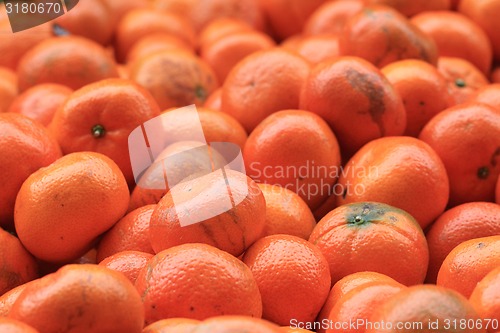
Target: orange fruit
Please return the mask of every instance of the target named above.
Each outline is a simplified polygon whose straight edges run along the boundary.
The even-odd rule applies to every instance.
[[[243,153],[247,173],[250,177],[258,182],[282,186],[298,194],[307,204],[311,209],[315,209],[321,202],[327,198],[337,179],[340,166],[340,154],[337,139],[325,121],[318,116],[310,112],[301,110],[284,110],[272,114],[256,127],[247,140]]]
[[[313,322],[327,298],[331,283],[328,263],[320,250],[307,241],[298,237],[289,235],[272,235],[260,239],[246,251],[243,257],[244,263],[248,265],[257,283],[262,297],[263,310],[262,317],[280,325],[289,325],[293,319],[299,322]]]
[[[306,35],[339,34],[341,33],[348,19],[362,10],[364,6],[363,0],[349,0],[347,1],[326,1],[313,12],[309,17],[304,26],[303,33]]]
[[[182,16],[188,18],[198,32],[217,19],[228,18],[239,20],[244,22],[253,28],[262,29],[264,24],[262,15],[257,4],[254,0],[164,0],[153,0],[153,7],[167,12],[172,12]]]
[[[15,99],[18,93],[17,84],[17,77],[16,73],[9,69],[5,67],[0,67],[0,113],[8,111],[9,107]]]
[[[203,105],[205,107],[214,110],[220,111],[222,107],[221,105],[222,89],[223,88],[219,87],[208,96]]]
[[[378,4],[389,6],[392,7],[404,15],[409,17],[413,16],[422,12],[439,11],[445,11],[451,8],[451,0],[435,0],[431,1],[423,0],[366,0],[367,5]]]
[[[289,333],[307,333],[312,332],[312,331],[304,329],[299,328],[295,328],[291,326],[286,326],[282,327],[282,332]]]
[[[191,243],[170,248],[155,255],[141,271],[135,285],[141,296],[144,305],[146,325],[162,319],[181,317],[201,320],[218,315],[242,315],[260,317],[262,312],[262,302],[257,284],[249,268],[237,258],[221,250],[206,244]]]
[[[493,333],[497,332],[498,326],[494,328],[494,321],[500,321],[500,266],[486,275],[475,287],[470,297],[470,301],[473,307],[482,318],[491,320],[490,327],[487,328],[488,332]]]
[[[224,315],[211,318],[208,319],[199,324],[197,331],[202,332],[232,333],[237,332],[248,332],[271,333],[282,333],[280,327],[268,321],[256,318],[245,316]]]
[[[32,256],[22,245],[18,238],[0,228],[0,244],[2,244],[0,251],[0,264],[2,268],[0,278],[0,295],[1,295],[16,287],[28,282],[38,277],[37,264]]]
[[[113,36],[115,20],[110,20],[110,14],[112,14],[105,3],[101,0],[86,0],[78,3],[79,4],[76,10],[72,10],[54,20],[53,23],[59,27],[65,30],[68,34],[80,36],[90,39],[100,44],[105,45],[109,44]]]
[[[484,330],[475,325],[481,319],[466,298],[459,294],[451,290],[433,285],[420,285],[405,289],[392,297],[375,310],[369,320],[373,324],[365,331],[366,333],[385,332],[400,332],[404,333],[417,332],[447,332],[484,333]],[[455,329],[455,322],[458,328],[461,322],[471,322],[470,327],[465,325],[465,328]],[[385,329],[379,329],[381,322],[385,322]]]
[[[436,152],[427,144],[415,138],[407,137],[388,137],[371,141],[358,151],[345,166],[337,184],[337,205],[366,201],[372,201],[381,202],[402,209],[414,217],[423,229],[432,223],[445,209],[448,201],[449,193],[448,178],[445,167]]]
[[[366,202],[358,202],[340,206],[329,213],[318,222],[311,235],[309,241],[317,246],[327,259],[330,267],[332,283],[335,283],[344,277],[350,274],[363,271],[371,271],[385,274],[406,286],[422,283],[426,274],[429,258],[427,243],[421,228],[412,216],[400,209],[382,203]]]
[[[180,318],[171,318],[167,319],[160,320],[149,325],[143,329],[142,333],[188,333],[197,327],[200,321],[194,319]]]
[[[198,47],[202,48],[215,42],[219,39],[225,37],[230,36],[234,34],[245,32],[255,32],[255,30],[245,22],[241,20],[237,19],[229,18],[220,18],[211,21],[199,32],[198,37]]]
[[[18,69],[19,88],[21,92],[40,83],[59,83],[73,89],[78,89],[90,83],[109,78],[118,77],[117,67],[114,61],[99,44],[85,38],[73,36],[68,36],[57,38],[50,38],[38,44],[25,53],[19,62]]]
[[[500,204],[500,177],[499,175],[499,180],[497,180],[495,195],[496,199],[496,203],[499,204]]]
[[[500,83],[500,67],[495,65],[490,74],[490,79],[491,83]]]
[[[110,256],[123,251],[139,251],[154,254],[149,237],[149,227],[151,215],[156,206],[157,205],[145,205],[130,212],[122,218],[110,229],[104,234],[97,248],[97,262],[100,262]]]
[[[210,146],[206,146],[202,143],[197,141],[180,141],[170,145],[161,152],[152,165],[141,174],[136,187],[133,189],[130,202],[129,211],[145,205],[158,203],[165,194],[174,186],[191,176],[200,173],[217,170],[226,165],[226,160],[214,149]],[[168,168],[164,164],[165,160],[168,164]],[[177,112],[174,116],[181,115]],[[166,131],[171,134],[174,132]],[[164,172],[168,171],[168,175]]]
[[[440,113],[430,120],[421,132],[419,138],[431,146],[436,152],[444,163],[449,178],[450,188],[449,206],[454,206],[462,203],[474,201],[495,201],[495,185],[500,173],[500,109],[495,109],[485,104],[469,103],[455,106]]]
[[[500,60],[500,36],[499,32],[500,26],[496,14],[500,8],[500,3],[495,0],[476,1],[474,0],[461,0],[458,6],[458,11],[467,16],[481,27],[487,34],[491,42],[495,60]]]
[[[479,281],[480,281],[492,270],[500,266],[500,235],[477,238],[462,242],[458,245],[447,255],[440,268],[437,278],[437,285],[449,288],[457,291],[468,298],[471,294]]]
[[[14,213],[14,205],[17,193],[28,176],[42,167],[49,165],[61,156],[61,151],[59,145],[43,126],[22,115],[11,113],[0,113],[0,151],[0,156],[4,157],[0,160],[0,184],[2,184],[2,191],[0,191],[0,226],[4,227],[8,227],[12,225]]]
[[[120,79],[108,79],[88,85],[74,92],[56,112],[50,125],[50,130],[56,138],[65,154],[81,151],[92,151],[101,153],[111,158],[119,166],[129,183],[133,183],[133,175],[127,142],[131,132],[138,126],[160,114],[160,110],[154,99],[146,90],[130,80]]]
[[[231,70],[234,66],[247,56],[255,52],[272,48],[277,45],[270,37],[263,33],[255,31],[246,31],[231,34],[217,39],[211,43],[206,43],[201,46],[200,53],[201,58],[213,69],[219,82],[223,83]]]
[[[354,57],[339,57],[339,58],[323,62],[314,67],[302,88],[300,99],[300,108],[313,112],[324,118],[330,126],[339,140],[342,154],[346,157],[350,156],[368,141],[384,136],[402,135],[406,125],[406,118],[404,106],[399,95],[389,82],[377,68],[363,59]],[[356,131],[351,130],[356,123]]]
[[[49,125],[56,111],[66,100],[73,91],[73,90],[66,86],[60,84],[46,83],[36,85],[28,89],[14,99],[8,110],[10,112],[22,114],[37,121],[45,126]]]
[[[439,269],[447,255],[457,246],[463,242],[471,239],[496,235],[500,234],[500,207],[498,204],[485,202],[472,202],[460,205],[450,209],[443,213],[431,226],[426,235],[429,247],[430,255],[430,262],[426,280],[435,284]]]
[[[119,252],[108,257],[101,261],[99,265],[121,273],[125,275],[132,283],[135,283],[141,269],[145,267],[149,259],[153,258],[153,254],[137,251],[122,251],[124,252]]]
[[[297,0],[257,0],[262,12],[269,25],[271,30],[278,38],[283,39],[302,32],[303,28],[309,17],[315,10],[325,2],[325,0],[311,0],[307,1]]]
[[[123,16],[116,28],[115,46],[117,54],[118,61],[124,61],[128,53],[135,43],[142,38],[153,34],[162,33],[166,33],[179,38],[188,45],[193,46],[195,42],[195,32],[192,26],[186,18],[170,12],[164,12],[155,10],[151,8],[142,8],[132,10]]]
[[[147,0],[123,0],[119,1],[109,0],[100,0],[108,10],[108,18],[113,24],[115,29],[122,17],[130,11],[136,9],[143,8],[147,8],[151,3]]]
[[[263,235],[266,236],[278,234],[286,234],[296,236],[307,240],[316,224],[314,217],[306,202],[298,195],[292,191],[280,186],[262,183],[258,185],[264,196],[266,204],[266,222]]]
[[[265,200],[261,191],[255,182],[243,174],[226,168],[224,175],[220,170],[175,185],[160,201],[152,214],[149,228],[152,248],[156,253],[174,246],[187,243],[203,243],[211,245],[228,252],[235,256],[239,256],[253,243],[261,237],[265,224]],[[233,203],[227,203],[228,197]]]
[[[126,56],[126,62],[131,63],[147,56],[156,52],[175,49],[181,49],[187,51],[193,51],[193,46],[184,41],[180,38],[175,35],[166,33],[152,33],[154,34],[149,34],[137,40],[129,50]]]
[[[334,284],[323,307],[318,315],[316,322],[322,323],[316,332],[321,333],[325,333],[329,326],[325,325],[325,321],[328,322],[328,317],[337,302],[352,290],[359,288],[357,287],[372,285],[387,285],[400,286],[400,284],[386,275],[374,272],[364,271],[366,272],[359,272],[347,275]]]
[[[22,322],[9,318],[0,318],[0,330],[4,333],[38,333],[39,331],[28,325]]]
[[[470,99],[478,89],[489,84],[488,80],[484,74],[472,64],[466,60],[460,58],[448,57],[439,57],[437,66],[438,70],[445,78],[448,82],[448,86],[451,93],[455,100],[455,104],[460,104]]]
[[[375,5],[365,8],[348,20],[343,31],[340,35],[339,46],[340,53],[343,55],[356,56],[363,58],[378,67],[382,67],[392,62],[405,59],[419,59],[436,65],[437,60],[437,48],[435,43],[432,38],[424,33],[410,22],[406,17],[392,8],[382,5]]]
[[[232,69],[223,85],[221,101],[222,111],[231,115],[237,119],[249,133],[265,118],[275,112],[288,109],[297,109],[299,105],[299,95],[301,87],[309,73],[310,67],[305,59],[291,52],[278,48],[253,53],[241,61]]]
[[[474,102],[486,104],[496,109],[500,109],[500,97],[497,95],[500,91],[500,85],[498,82],[493,84],[489,84],[479,89],[470,97],[469,101]]]
[[[33,173],[23,184],[17,196],[15,207],[15,226],[19,237],[24,246],[36,257],[46,261],[55,262],[62,262],[75,259],[87,252],[96,238],[107,230],[121,218],[127,210],[129,199],[129,191],[124,177],[117,165],[110,159],[101,154],[90,152],[83,152],[66,155],[48,166]]]
[[[96,333],[115,332],[141,333],[144,321],[144,315],[140,297],[131,282],[122,274],[101,266],[88,264],[76,265],[65,265],[55,273],[43,277],[27,286],[14,304],[9,315],[10,317],[24,322],[45,333],[52,333],[68,331],[79,333],[92,331]]]
[[[374,311],[393,296],[407,288],[403,285],[394,283],[381,284],[376,282],[357,287],[345,294],[335,305],[328,316],[328,320],[332,323],[346,323],[357,322],[355,329],[345,324],[338,326],[334,324],[329,327],[325,332],[330,333],[343,332],[347,333],[362,332],[370,326],[366,322]]]
[[[407,126],[404,135],[417,137],[424,126],[433,116],[454,104],[454,100],[448,89],[448,83],[435,67],[421,60],[408,59],[392,63],[382,68],[382,72],[402,98],[405,107],[407,118]]]
[[[30,281],[22,284],[18,286],[13,288],[6,292],[0,295],[0,317],[6,317],[8,316],[13,305],[19,296],[29,284],[37,280],[32,280]]]
[[[462,58],[469,61],[485,74],[488,74],[491,68],[492,58],[493,57],[491,44],[486,33],[482,30],[480,26],[466,16],[459,13],[444,11],[430,11],[418,14],[411,19],[411,22],[432,38],[436,42],[439,56],[456,57]]]
[[[0,65],[11,69],[16,70],[19,62],[23,55],[33,47],[39,43],[52,36],[51,24],[48,23],[34,27],[30,29],[14,33],[13,34],[9,19],[0,20],[0,53],[2,56],[0,59]]]
[[[314,65],[326,60],[340,56],[338,42],[338,36],[331,34],[326,34],[322,35],[317,35],[307,36],[301,39],[294,48],[290,48],[299,54],[307,60]]]
[[[187,51],[174,49],[154,53],[138,60],[130,65],[130,78],[146,88],[154,97],[162,110],[173,107],[181,107],[192,104],[199,106],[203,104],[207,98],[218,86],[217,80],[214,72],[207,64],[198,57]]]

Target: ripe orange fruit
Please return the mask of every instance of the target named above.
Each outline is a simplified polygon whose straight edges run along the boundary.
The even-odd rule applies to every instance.
[[[0,65],[14,70],[17,68],[19,61],[26,52],[39,43],[51,37],[52,35],[51,23],[48,23],[34,27],[30,29],[13,33],[10,23],[5,14],[5,19],[0,20],[0,53],[2,56],[0,59]]]
[[[210,318],[199,324],[198,331],[203,332],[231,333],[238,332],[248,332],[271,333],[282,333],[280,327],[268,321],[256,318],[245,316],[224,315]]]
[[[392,63],[382,68],[382,72],[402,98],[405,107],[407,118],[407,125],[404,134],[408,136],[412,136],[416,137],[427,122],[436,114],[453,105],[454,105],[454,100],[448,89],[448,83],[435,67],[421,60],[408,59]]]
[[[327,319],[333,323],[349,323],[354,322],[358,323],[356,328],[338,326],[332,325],[325,333],[332,333],[342,332],[349,333],[359,332],[369,327],[365,321],[369,319],[373,312],[392,297],[407,288],[405,286],[395,283],[381,284],[377,282],[359,286],[353,289],[340,298],[331,311]],[[362,321],[364,324],[359,325]]]
[[[338,42],[338,36],[333,34],[325,34],[323,35],[318,35],[306,36],[301,39],[297,44],[289,49],[299,54],[307,60],[313,65],[317,64],[324,61],[340,56]]]
[[[422,12],[437,11],[445,11],[451,8],[451,0],[432,0],[434,1],[420,0],[367,0],[366,3],[369,4],[378,4],[390,6],[392,7],[404,15],[409,17],[413,16]]]
[[[301,110],[284,110],[271,115],[256,127],[247,140],[243,153],[246,171],[249,176],[258,182],[282,186],[296,193],[313,209],[320,205],[328,196],[337,179],[340,166],[340,154],[337,139],[325,121],[318,116],[310,112]]]
[[[452,250],[446,257],[442,264],[437,277],[437,285],[449,288],[457,291],[468,298],[478,283],[492,270],[500,266],[500,235],[472,239],[461,243]]]
[[[373,315],[369,319],[371,323],[377,323],[366,329],[365,333],[385,332],[392,333],[400,332],[404,333],[417,332],[450,332],[459,330],[453,328],[451,323],[457,323],[458,328],[461,321],[473,323],[470,328],[460,329],[461,332],[474,333],[484,333],[484,330],[475,325],[481,319],[466,298],[459,294],[451,290],[433,285],[420,285],[405,289],[392,297],[374,311]],[[384,321],[386,329],[381,330],[379,326]],[[431,322],[436,323],[437,321],[438,326],[429,327]],[[448,320],[450,324],[448,329],[444,328]],[[402,330],[401,325],[404,325]]]
[[[288,333],[308,333],[312,332],[312,331],[304,329],[299,328],[295,328],[291,326],[283,326],[281,332]]]
[[[471,304],[480,316],[485,319],[490,319],[493,321],[500,321],[500,266],[486,275],[475,287],[470,297]],[[493,333],[497,332],[497,328],[491,325],[487,332]]]
[[[430,120],[421,132],[419,138],[431,146],[436,152],[444,163],[449,178],[450,188],[450,196],[449,205],[454,206],[462,203],[474,201],[495,201],[495,185],[500,173],[500,110],[492,108],[486,104],[470,103],[455,106],[440,113]]]
[[[154,97],[162,110],[174,107],[181,107],[192,104],[199,106],[203,105],[208,96],[218,87],[216,76],[212,69],[203,61],[198,57],[187,51],[174,49],[155,53],[138,60],[130,65],[130,78],[146,88]]]
[[[2,158],[0,162],[0,184],[2,184],[2,191],[0,191],[0,226],[5,227],[9,227],[13,225],[14,209],[14,205],[17,193],[28,176],[39,169],[52,163],[62,155],[59,145],[43,126],[22,115],[11,113],[0,113],[0,151]]]
[[[495,196],[496,198],[496,203],[499,204],[500,204],[500,175],[498,180],[497,180]]]
[[[115,20],[110,20],[110,14],[112,14],[102,0],[85,0],[78,4],[77,10],[72,10],[54,20],[53,23],[65,30],[68,34],[80,36],[87,38],[105,46],[110,43],[113,36]]]
[[[138,276],[135,286],[141,295],[145,311],[146,325],[162,319],[181,317],[201,320],[218,315],[243,315],[260,317],[262,313],[262,302],[257,284],[249,268],[237,258],[221,250],[205,244],[189,243],[164,250],[152,258]]]
[[[431,283],[435,283],[439,269],[447,255],[457,246],[463,242],[471,239],[496,235],[500,234],[500,207],[498,204],[485,202],[473,202],[460,205],[450,209],[443,213],[431,226],[426,235],[430,252],[430,262],[426,280]]]
[[[339,34],[341,33],[348,19],[350,18],[362,10],[364,5],[363,0],[351,0],[347,1],[326,1],[313,12],[309,17],[304,26],[303,33],[306,35]]]
[[[319,333],[325,333],[329,327],[325,327],[324,322],[327,321],[332,310],[339,300],[351,291],[359,287],[371,285],[387,285],[400,286],[401,284],[386,275],[374,272],[364,271],[366,272],[359,272],[347,275],[334,284],[323,307],[318,316],[316,322],[322,323],[316,332]]]
[[[327,298],[331,283],[328,263],[320,250],[307,241],[298,237],[289,235],[272,235],[260,239],[246,251],[243,257],[244,263],[248,265],[257,283],[262,297],[263,311],[262,317],[280,325],[289,325],[293,318],[299,322],[313,322]]]
[[[486,104],[496,109],[500,109],[500,99],[499,95],[500,89],[500,83],[495,83],[493,84],[489,84],[479,89],[470,97],[469,101],[474,102]]]
[[[135,283],[141,269],[145,267],[149,259],[153,258],[153,254],[137,251],[122,251],[124,252],[119,252],[108,257],[99,263],[99,265],[121,273],[125,275],[132,283]]]
[[[363,58],[378,67],[382,67],[392,62],[405,59],[419,59],[436,65],[437,60],[437,47],[431,37],[423,33],[420,29],[415,26],[404,16],[392,8],[382,5],[374,5],[365,8],[348,20],[343,31],[340,35],[339,46],[341,55],[357,56]]]
[[[217,77],[219,83],[223,83],[231,70],[234,66],[247,56],[255,52],[273,48],[276,44],[270,37],[263,33],[255,31],[244,31],[230,34],[217,39],[211,43],[206,43],[201,46],[200,53],[201,58],[213,69]]]
[[[488,80],[484,74],[472,64],[466,60],[460,58],[448,57],[439,57],[437,66],[438,70],[445,78],[448,82],[448,86],[451,93],[455,100],[455,104],[460,104],[470,99],[478,89],[489,84]]]
[[[202,48],[215,42],[219,39],[225,37],[235,34],[243,32],[255,32],[255,30],[245,22],[241,20],[237,19],[229,18],[221,18],[210,21],[199,33],[198,36],[198,47]]]
[[[17,83],[17,76],[15,72],[5,67],[0,67],[0,113],[8,111],[9,107],[15,99],[18,94]]]
[[[343,156],[348,157],[369,141],[383,136],[402,135],[406,125],[406,118],[404,106],[399,95],[379,70],[363,59],[352,57],[341,57],[336,59],[323,62],[314,67],[302,88],[300,99],[300,108],[313,112],[324,118],[328,123],[338,138]],[[357,131],[353,131],[353,124],[356,124]]]
[[[166,33],[179,38],[189,46],[195,45],[195,32],[192,26],[186,18],[170,12],[164,12],[155,10],[151,8],[141,8],[129,11],[120,21],[116,28],[115,46],[118,60],[123,62],[126,58],[128,53],[135,43],[142,38],[153,34],[162,33]]]
[[[221,107],[222,88],[220,87],[214,91],[210,94],[203,105],[204,107],[209,108],[213,110],[221,111],[222,105]]]
[[[110,256],[123,251],[139,251],[154,254],[149,237],[149,228],[151,215],[156,206],[157,205],[145,205],[130,212],[122,218],[107,231],[101,239],[97,248],[97,262],[100,262]]]
[[[490,72],[493,57],[491,44],[486,33],[482,30],[480,26],[466,16],[459,13],[444,11],[430,11],[418,14],[411,19],[411,22],[432,38],[436,42],[439,56],[456,57],[462,58],[468,60],[486,75]]]
[[[19,62],[18,69],[19,88],[21,92],[40,83],[59,83],[73,89],[78,89],[90,83],[109,78],[118,77],[118,73],[116,65],[114,61],[100,45],[90,40],[81,37],[71,36],[50,38],[38,44],[25,53]]]
[[[57,110],[50,125],[50,130],[56,138],[65,154],[80,151],[94,151],[110,157],[119,166],[129,183],[133,183],[133,176],[128,147],[128,136],[138,126],[160,114],[160,110],[154,99],[146,90],[130,80],[120,79],[109,79],[90,84],[74,92],[67,100],[64,105]]]
[[[385,274],[406,286],[422,283],[426,274],[429,258],[427,243],[421,228],[412,216],[400,209],[382,203],[366,202],[357,202],[337,207],[320,220],[310,236],[309,241],[316,245],[324,255],[329,262],[332,283],[335,283],[347,275],[362,271],[371,271]]]
[[[152,33],[154,34],[149,34],[137,40],[129,50],[127,53],[125,61],[128,63],[132,63],[144,57],[156,52],[175,49],[181,49],[187,51],[194,51],[193,46],[189,44],[180,38],[175,35],[170,34],[166,33]]]
[[[262,29],[264,24],[262,16],[256,1],[250,0],[162,0],[153,0],[153,7],[167,12],[172,12],[187,18],[191,21],[196,31],[200,31],[214,20],[225,18],[229,18],[239,20],[244,22],[250,26],[257,29]]]
[[[25,283],[13,288],[6,292],[0,295],[0,317],[6,317],[8,316],[13,305],[19,296],[29,284],[34,282],[36,279]]]
[[[294,192],[280,186],[262,183],[258,185],[264,196],[266,204],[266,222],[263,236],[279,234],[286,234],[296,236],[307,240],[316,224],[314,217],[306,202],[298,195]]]
[[[311,0],[307,1],[297,0],[257,0],[262,12],[269,25],[272,32],[280,39],[284,39],[302,32],[304,25],[311,14],[321,5],[326,1],[324,0]]]
[[[14,99],[8,110],[10,112],[22,114],[37,121],[45,126],[49,125],[56,111],[66,100],[73,91],[73,90],[66,86],[60,84],[46,83],[36,85],[28,89]]]
[[[24,322],[45,333],[56,333],[70,330],[75,333],[80,333],[92,331],[96,333],[117,332],[141,333],[144,321],[144,315],[140,297],[131,282],[122,274],[101,266],[88,264],[76,265],[65,265],[55,273],[43,277],[27,286],[14,304],[9,315],[10,317]]]
[[[262,235],[265,224],[265,200],[261,191],[255,182],[243,174],[226,168],[224,176],[220,170],[177,184],[160,201],[152,214],[149,228],[152,248],[156,253],[174,246],[187,243],[203,243],[211,245],[228,252],[235,256],[239,256]],[[227,203],[228,197],[232,198],[233,203]]]
[[[39,333],[39,331],[28,325],[20,321],[9,318],[0,318],[0,331],[4,333]]]
[[[449,193],[448,178],[445,167],[436,152],[427,144],[415,138],[407,137],[388,137],[371,141],[358,151],[347,163],[337,184],[337,202],[337,206],[362,201],[372,201],[381,202],[402,209],[414,217],[423,229],[432,223],[445,209],[448,201]]]
[[[151,166],[141,174],[136,186],[133,190],[130,202],[129,211],[145,205],[158,203],[165,194],[174,186],[191,176],[217,170],[221,168],[227,164],[226,160],[213,148],[197,141],[180,141],[169,145],[162,151]],[[177,112],[167,119],[169,120],[178,119],[182,119],[182,113]],[[181,129],[181,133],[190,134],[188,123],[184,123],[185,128]],[[174,132],[169,129],[165,132],[175,136]],[[169,122],[169,124],[175,125],[177,121]],[[168,162],[168,168],[163,164]],[[164,173],[168,170],[168,176]]]
[[[492,44],[495,60],[500,60],[500,34],[498,33],[500,28],[496,13],[500,10],[500,3],[495,0],[476,1],[472,0],[461,0],[458,6],[458,11],[467,16],[481,27],[487,34]]]
[[[18,238],[0,228],[0,244],[2,244],[0,251],[0,268],[2,266],[0,278],[0,295],[1,295],[18,286],[28,282],[38,277],[37,264],[32,256],[22,245]]]
[[[104,4],[108,11],[108,18],[113,24],[114,30],[122,17],[130,11],[136,9],[143,8],[147,8],[151,3],[147,0],[122,0],[118,2],[113,0],[99,0]]]
[[[119,220],[127,210],[129,199],[129,193],[126,181],[117,165],[110,159],[101,154],[90,152],[83,152],[66,155],[49,166],[34,172],[23,184],[17,196],[15,207],[15,227],[21,241],[26,248],[36,257],[46,261],[55,262],[63,262],[75,259],[82,255],[90,249],[95,239]]]
[[[305,59],[289,51],[276,48],[254,53],[241,61],[234,67],[227,77],[223,86],[221,100],[222,111],[233,116],[243,125],[247,132],[251,132],[264,118],[277,111],[289,109],[297,109],[299,104],[299,95],[301,87],[309,72],[309,65]]]
[[[142,333],[190,333],[193,329],[197,328],[200,322],[199,320],[183,318],[170,318],[168,319],[163,319],[155,322],[149,325],[143,329]]]

